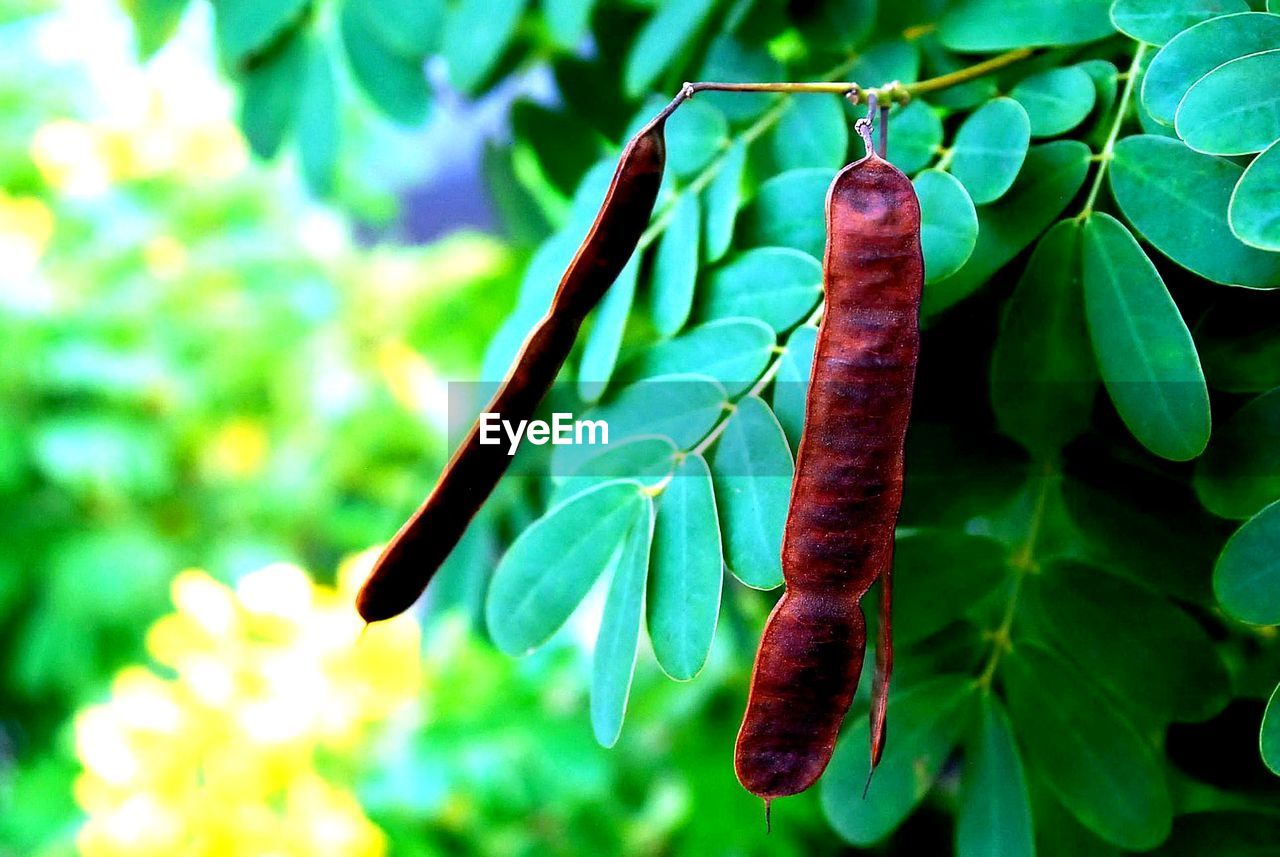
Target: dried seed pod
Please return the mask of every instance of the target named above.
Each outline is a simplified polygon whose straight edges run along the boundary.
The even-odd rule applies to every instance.
[[[688,94],[682,93],[627,143],[596,219],[561,280],[548,311],[531,332],[494,397],[484,410],[514,423],[531,418],[567,359],[585,317],[599,302],[632,255],[651,217],[665,166],[664,124],[667,118]],[[418,599],[512,461],[503,445],[480,445],[478,422],[462,441],[430,495],[385,548],[357,598],[357,611],[368,622],[390,618],[409,608]]]
[[[767,800],[804,791],[820,776],[831,758],[840,724],[856,691],[866,646],[865,621],[859,601],[878,577],[884,585],[872,720],[872,765],[882,749],[884,705],[892,659],[889,608],[889,579],[895,527],[902,498],[904,444],[919,348],[918,316],[923,280],[920,207],[909,178],[876,154],[868,139],[867,156],[839,172],[830,189],[826,204],[828,236],[824,262],[825,311],[818,336],[781,557],[787,590],[768,619],[756,660],[746,712],[737,742],[735,768],[744,787]]]

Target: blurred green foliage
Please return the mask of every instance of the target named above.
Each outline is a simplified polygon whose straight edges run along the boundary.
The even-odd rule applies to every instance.
[[[885,765],[865,802],[865,698],[858,699],[829,773],[814,793],[777,803],[768,839],[756,803],[733,780],[731,759],[753,648],[778,581],[751,529],[772,532],[787,490],[776,464],[751,477],[756,503],[724,502],[755,448],[781,460],[798,439],[823,243],[821,201],[834,170],[862,153],[846,127],[855,114],[834,98],[700,94],[671,120],[669,174],[646,242],[588,331],[557,408],[646,417],[655,406],[632,384],[671,371],[710,374],[690,384],[679,448],[694,448],[730,401],[742,416],[658,504],[649,572],[679,578],[672,554],[696,540],[702,611],[686,615],[651,595],[644,611],[658,656],[643,641],[620,740],[609,752],[592,741],[590,646],[608,564],[569,569],[588,605],[535,656],[514,661],[486,643],[485,597],[494,567],[507,583],[538,571],[523,558],[556,555],[536,537],[574,524],[542,512],[611,476],[656,477],[588,463],[573,481],[512,477],[481,514],[428,596],[428,622],[460,606],[477,633],[446,623],[426,637],[428,726],[370,750],[368,770],[353,786],[398,853],[835,853],[846,842],[894,853],[1027,854],[1244,854],[1274,840],[1278,717],[1262,710],[1280,675],[1280,516],[1277,483],[1280,250],[1268,206],[1278,133],[1257,110],[1213,111],[1224,90],[1255,106],[1266,97],[1272,57],[1232,67],[1231,60],[1273,48],[1280,21],[1260,4],[1054,0],[524,2],[305,0],[123,3],[152,70],[184,51],[231,81],[242,138],[217,120],[181,120],[176,101],[209,94],[171,73],[104,84],[158,87],[158,117],[118,120],[87,97],[97,68],[49,60],[59,15],[28,0],[0,7],[0,191],[8,271],[0,273],[0,431],[0,852],[65,854],[77,829],[68,717],[104,694],[115,670],[142,659],[145,628],[168,608],[168,581],[183,566],[201,566],[228,582],[271,560],[295,560],[325,577],[342,555],[385,539],[427,489],[444,456],[441,378],[500,377],[592,218],[623,139],[686,79],[850,79],[869,85],[941,76],[1000,49],[1043,47],[1031,60],[893,110],[888,158],[913,175],[925,209],[925,332],[897,562],[900,646]],[[412,151],[381,123],[431,122],[440,81],[478,98],[512,76],[548,70],[558,102],[516,96],[510,145],[489,144],[482,164],[502,236],[456,236],[420,250],[364,240],[395,214],[394,162]],[[596,676],[597,738],[609,742],[641,599],[620,597]],[[553,631],[578,599],[540,617],[535,643]],[[684,510],[700,527],[663,527],[663,506]],[[719,348],[730,328],[746,343],[729,361]],[[755,389],[772,352],[779,363],[776,384]],[[286,166],[246,168],[246,149]],[[718,528],[730,577],[715,574]],[[497,560],[521,532],[527,548]]]

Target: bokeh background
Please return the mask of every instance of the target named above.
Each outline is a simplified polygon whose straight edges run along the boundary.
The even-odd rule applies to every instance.
[[[612,752],[595,744],[586,713],[590,638],[571,629],[535,656],[517,661],[493,652],[473,622],[483,584],[460,567],[441,580],[422,615],[376,627],[362,640],[349,600],[375,546],[414,508],[444,462],[445,379],[476,377],[487,339],[511,307],[529,247],[547,228],[536,220],[503,218],[482,179],[505,144],[513,99],[548,99],[554,87],[546,67],[520,74],[475,102],[436,82],[431,118],[405,131],[338,80],[343,142],[337,191],[319,199],[289,154],[268,165],[253,157],[237,122],[237,97],[214,53],[210,4],[177,5],[176,32],[149,58],[126,9],[110,0],[0,1],[0,581],[0,855],[287,854],[324,855],[713,853],[814,853],[833,848],[812,802],[799,800],[767,841],[760,806],[735,783],[729,761],[752,640],[726,634],[712,664],[696,683],[678,686],[640,669],[625,737]],[[482,562],[495,545],[468,546]]]

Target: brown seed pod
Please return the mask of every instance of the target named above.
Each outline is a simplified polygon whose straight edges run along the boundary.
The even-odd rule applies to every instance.
[[[840,724],[856,691],[866,646],[865,622],[859,601],[878,577],[884,585],[872,720],[873,766],[882,748],[884,704],[892,661],[889,578],[895,528],[902,497],[904,444],[919,348],[918,316],[923,280],[920,207],[909,178],[878,155],[868,141],[868,156],[839,172],[830,189],[826,203],[828,237],[824,262],[825,310],[817,340],[782,552],[787,590],[768,619],[757,655],[745,717],[736,743],[735,768],[744,787],[767,800],[804,791],[820,776],[831,758]]]
[[[586,315],[597,305],[634,252],[651,216],[662,178],[665,161],[664,121],[688,94],[684,92],[627,143],[596,219],[562,278],[548,312],[533,329],[496,394],[484,410],[514,423],[531,418],[567,359]],[[357,598],[357,610],[368,623],[390,618],[409,608],[418,599],[512,461],[503,445],[480,445],[478,422],[462,441],[430,495],[384,549]]]

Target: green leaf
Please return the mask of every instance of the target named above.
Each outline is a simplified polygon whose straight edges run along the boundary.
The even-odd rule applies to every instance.
[[[1063,220],[1051,228],[1039,242],[1009,300],[996,341],[991,368],[991,402],[1001,431],[1021,443],[1037,460],[1052,460],[1063,446],[1088,427],[1098,379],[1084,314],[1084,298],[1081,283],[1080,226],[1077,220]]]
[[[972,293],[1039,236],[1063,211],[1083,185],[1092,153],[1085,144],[1072,140],[1060,140],[1031,148],[1023,168],[1010,190],[998,201],[978,210],[979,236],[973,253],[961,269],[950,277],[932,284],[924,290],[922,312],[927,315],[939,312]]]
[[[694,327],[678,337],[658,343],[635,356],[619,372],[619,380],[625,383],[642,378],[685,373],[697,373],[713,378],[722,384],[731,397],[749,388],[763,372],[773,353],[776,342],[773,330],[761,321],[750,318],[725,318]]]
[[[300,102],[299,82],[307,74],[311,47],[304,37],[293,37],[254,67],[243,79],[240,123],[250,147],[256,155],[264,159],[273,159],[296,121]]]
[[[448,66],[451,83],[462,92],[471,95],[478,93],[495,68],[514,35],[529,0],[461,0],[458,4],[450,7],[445,18],[442,42],[442,53]]]
[[[135,31],[139,58],[144,60],[149,58],[167,42],[177,29],[188,6],[189,0],[133,0],[122,5],[132,20]]]
[[[656,660],[667,675],[679,681],[689,680],[696,676],[706,662],[714,636],[719,610],[723,573],[721,538],[711,477],[706,461],[701,455],[693,454],[678,468],[658,501],[658,513],[654,539],[648,602],[648,628]]]
[[[672,218],[661,238],[655,256],[651,286],[651,313],[655,329],[664,336],[670,336],[683,328],[691,312],[698,269],[702,219],[701,207],[697,194],[685,193],[677,201]]]
[[[560,478],[547,505],[554,506],[602,482],[626,479],[636,481],[649,488],[664,480],[674,469],[678,451],[670,439],[663,437],[639,437],[613,444],[582,462],[572,475]]]
[[[571,49],[579,47],[589,33],[591,16],[596,4],[596,0],[541,0],[540,7],[550,35],[557,45]]]
[[[962,83],[958,83],[930,94],[929,100],[934,106],[951,111],[966,111],[974,109],[999,95],[999,88],[994,75],[985,75]],[[923,56],[925,70],[932,78],[963,71],[971,64],[971,60],[953,53],[945,48],[939,40],[936,31],[917,39]]]
[[[1179,265],[1215,282],[1261,288],[1280,286],[1280,254],[1267,253],[1245,245],[1234,236],[1227,225],[1227,211],[1232,192],[1243,170],[1230,161],[1194,152],[1175,140],[1142,134],[1122,139],[1115,148],[1115,156],[1108,174],[1116,203],[1141,236]]]
[[[731,262],[713,271],[706,285],[700,317],[706,319],[749,316],[760,319],[778,332],[785,331],[807,316],[818,302],[822,293],[822,268],[815,258],[800,251],[783,247],[761,247],[736,256]]]
[[[1003,659],[1001,671],[1014,726],[1031,767],[1039,773],[1048,787],[1082,824],[1108,841],[1130,850],[1147,850],[1163,841],[1171,828],[1172,806],[1161,758],[1130,721],[1122,717],[1078,669],[1047,650],[1029,642],[1021,642]]]
[[[790,247],[804,252],[815,258],[822,258],[825,247],[825,202],[827,191],[835,176],[834,169],[808,168],[788,171],[775,176],[763,183],[744,212],[741,227],[748,244],[755,246],[773,246]]]
[[[571,193],[579,184],[585,173],[602,154],[601,138],[592,125],[577,115],[558,107],[549,107],[527,99],[520,99],[511,108],[511,127],[513,135],[536,162],[536,170],[560,193]]]
[[[665,136],[667,148],[668,168],[675,177],[686,178],[696,175],[729,143],[729,127],[724,114],[714,106],[704,101],[692,100],[686,102],[666,121]],[[651,108],[643,111],[645,125],[669,100],[665,98],[656,98],[651,103]]]
[[[1261,625],[1280,625],[1280,500],[1268,506],[1246,522],[1226,543],[1214,569],[1213,584],[1217,600],[1228,614],[1243,622]]]
[[[1119,71],[1113,63],[1103,60],[1093,59],[1078,63],[1076,67],[1088,74],[1094,85],[1096,97],[1093,112],[1095,121],[1087,133],[1092,137],[1097,137],[1096,145],[1103,145],[1113,119],[1112,110],[1116,99],[1119,80]]]
[[[945,12],[940,23],[941,42],[951,50],[973,52],[996,51],[1023,47],[1079,44],[1104,38],[1114,33],[1109,14],[1110,0],[961,0]]]
[[[890,114],[891,133],[889,137],[888,160],[909,176],[929,165],[937,154],[943,138],[942,122],[937,113],[924,100],[916,100],[903,107],[896,107]]]
[[[888,721],[894,729],[864,800],[861,796],[869,773],[869,723],[866,717],[851,718],[843,731],[827,771],[819,783],[819,796],[826,817],[840,837],[861,848],[881,841],[900,825],[930,789],[966,726],[975,685],[969,676],[941,675],[904,690],[895,685],[889,694]]]
[[[1203,21],[1227,14],[1250,11],[1246,0],[1115,0],[1111,9],[1111,18],[1117,29],[1134,39],[1156,45],[1162,45],[1183,31]]]
[[[1235,519],[1249,518],[1280,497],[1280,386],[1246,404],[1215,432],[1206,453],[1198,463],[1194,479],[1196,493],[1204,507],[1218,516]]]
[[[898,536],[894,551],[894,571],[898,579],[911,582],[910,586],[898,587],[894,593],[894,640],[901,648],[920,641],[956,622],[966,619],[970,612],[1007,579],[1004,551],[1000,543],[991,538],[951,530],[933,529],[917,529]]]
[[[366,25],[376,36],[381,43],[408,60],[414,61],[420,65],[426,55],[437,51],[441,39],[446,10],[444,0],[352,0],[353,5],[358,6],[363,14]]]
[[[1276,204],[1276,188],[1280,186],[1280,141],[1276,142],[1251,162],[1235,186],[1229,202],[1228,219],[1232,233],[1247,245],[1266,251],[1280,252],[1280,208]]]
[[[229,65],[238,66],[269,46],[290,27],[299,21],[308,5],[310,0],[218,0],[214,3],[217,41],[223,58]]]
[[[967,189],[974,202],[980,205],[995,201],[1005,194],[1013,184],[1028,154],[1031,126],[1027,112],[1018,101],[1003,97],[992,100],[971,114],[962,124],[956,133],[949,170]]]
[[[1085,308],[1091,338],[1103,382],[1122,419],[1138,441],[1154,453],[1177,462],[1194,458],[1205,449],[1211,429],[1208,393],[1192,337],[1156,269],[1128,230],[1116,219],[1104,213],[1095,213],[1085,222],[1082,247]]]
[[[963,185],[954,176],[936,169],[930,169],[919,174],[913,181],[921,210],[921,239],[926,283],[935,282],[953,274],[961,268],[973,252],[978,237],[978,221],[973,203]]]
[[[630,439],[647,436],[671,438],[680,449],[687,449],[694,445],[710,430],[724,410],[728,396],[722,385],[705,375],[671,375],[648,379],[623,388],[608,401],[588,411],[581,419],[604,420],[609,426],[609,447]],[[551,464],[551,473],[570,474],[591,455],[602,451],[597,448],[574,445],[554,446]]]
[[[870,45],[859,54],[849,72],[848,79],[870,86],[877,86],[897,80],[905,83],[914,81],[919,77],[920,63],[920,52],[915,43],[901,38],[880,41]]]
[[[825,97],[791,97],[771,135],[771,149],[774,161],[780,171],[804,168],[838,168],[846,164],[849,138],[847,121],[841,99],[833,96]]]
[[[1076,65],[1048,70],[1023,79],[1013,89],[1009,95],[1023,106],[1030,120],[1030,130],[1033,137],[1057,136],[1079,125],[1091,112],[1097,94],[1091,77]]]
[[[1028,607],[1039,629],[1063,653],[1112,696],[1115,705],[1132,715],[1135,723],[1160,730],[1170,721],[1202,721],[1217,714],[1230,699],[1229,677],[1214,644],[1196,620],[1161,596],[1092,566],[1059,561],[1027,581]]]
[[[578,393],[584,401],[593,402],[600,398],[607,387],[617,362],[623,336],[634,299],[640,265],[640,254],[635,254],[626,264],[606,293],[594,313],[594,321],[585,341],[578,373]]]
[[[341,15],[341,34],[351,72],[361,89],[378,108],[393,120],[406,125],[416,125],[426,118],[430,100],[421,60],[406,59],[378,40],[376,33],[369,27],[366,16],[357,6],[357,0],[349,0],[343,4]]]
[[[818,329],[811,325],[803,325],[793,330],[787,340],[778,373],[775,380],[772,401],[773,410],[788,439],[791,449],[797,449],[803,428],[810,375],[815,351]]]
[[[1276,108],[1275,92],[1280,88],[1280,50],[1272,50],[1232,60],[1213,70],[1200,79],[1187,91],[1177,110],[1175,124],[1178,134],[1190,148],[1206,154],[1221,155],[1245,155],[1262,151],[1280,139],[1280,109]]]
[[[871,33],[876,21],[877,9],[877,0],[829,0],[821,3],[809,3],[794,9],[801,31],[812,42],[836,53],[852,53]],[[859,81],[863,78],[851,78]]]
[[[332,190],[339,151],[339,108],[332,66],[327,52],[315,44],[311,50],[306,76],[303,82],[298,111],[298,147],[303,174],[311,191],[318,196],[327,196]]]
[[[716,0],[662,0],[655,14],[645,22],[627,55],[624,70],[624,83],[626,94],[634,98],[646,93],[676,59],[687,52],[691,42],[716,5]]]
[[[1274,49],[1280,41],[1280,16],[1264,13],[1245,12],[1211,19],[1187,29],[1170,40],[1153,58],[1142,81],[1141,100],[1152,117],[1166,125],[1173,125],[1179,104],[1190,88],[1202,77],[1224,63],[1241,56]]]
[[[721,32],[712,40],[697,79],[731,82],[769,81],[782,79],[785,75],[784,67],[765,47],[745,44],[730,33]],[[697,95],[722,111],[732,123],[739,124],[753,120],[766,111],[778,99],[778,95],[767,93],[727,93],[708,92]]]
[[[743,583],[756,589],[772,589],[782,584],[781,544],[789,503],[794,464],[787,440],[775,416],[759,397],[749,396],[739,401],[717,445],[711,464],[729,570]]]
[[[990,694],[983,694],[981,708],[981,724],[972,748],[966,755],[962,790],[956,826],[956,857],[1035,857],[1035,847],[1029,798],[1021,760],[1007,717],[997,698]]]
[[[724,154],[718,172],[704,193],[703,204],[705,223],[704,257],[707,262],[719,261],[727,252],[732,244],[735,223],[742,195],[742,181],[747,159],[747,150],[745,142],[737,141]]]
[[[590,702],[592,728],[598,743],[605,747],[612,747],[620,735],[634,671],[654,529],[654,503],[646,496],[642,510],[627,536],[616,561],[595,644]]]
[[[494,573],[486,606],[486,620],[493,642],[507,654],[521,655],[545,643],[565,622],[603,571],[612,563],[623,540],[650,503],[638,482],[620,481],[601,484],[552,509],[522,532],[505,554]]]
[[[1280,775],[1280,701],[1280,685],[1269,699],[1260,730],[1260,750],[1263,761],[1273,773]]]

